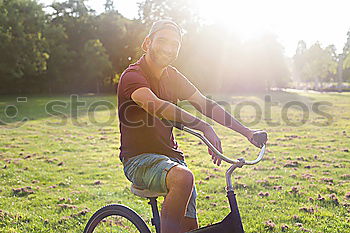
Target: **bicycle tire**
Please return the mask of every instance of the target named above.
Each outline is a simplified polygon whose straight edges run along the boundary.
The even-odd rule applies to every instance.
[[[119,216],[123,217],[132,223],[137,229],[140,233],[151,233],[150,229],[148,227],[142,218],[135,211],[128,207],[123,205],[117,204],[111,204],[113,205],[108,205],[104,207],[103,207],[94,213],[93,215],[89,220],[84,230],[84,233],[93,233],[96,227],[97,226],[106,218],[110,216]]]

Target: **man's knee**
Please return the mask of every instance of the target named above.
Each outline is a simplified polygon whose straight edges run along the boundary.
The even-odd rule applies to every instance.
[[[187,190],[191,192],[193,187],[194,181],[194,176],[192,172],[186,167],[181,165],[179,165],[170,169],[167,175],[166,180],[166,184],[169,191],[174,188],[180,188],[184,191]]]

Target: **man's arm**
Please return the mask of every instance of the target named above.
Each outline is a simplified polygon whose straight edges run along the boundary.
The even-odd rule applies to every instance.
[[[214,101],[207,98],[203,95],[197,90],[194,94],[187,99],[194,107],[204,115],[212,119],[218,123],[241,134],[247,138],[253,144],[258,147],[262,146],[262,142],[256,142],[252,139],[253,135],[256,131],[248,128],[243,125],[238,121],[229,113],[218,104]]]
[[[212,127],[206,122],[194,116],[182,109],[178,107],[170,102],[160,99],[147,87],[143,87],[136,90],[132,93],[131,98],[135,102],[150,114],[159,118],[164,118],[168,120],[173,121],[179,122],[188,127],[194,129],[202,131],[202,132],[207,130]]]
[[[150,89],[146,87],[142,87],[134,91],[131,95],[132,100],[140,106],[146,111],[151,114],[159,118],[163,118],[167,120],[179,122],[187,127],[198,130],[202,131],[207,139],[222,153],[221,143],[219,138],[216,134],[213,128],[206,122],[192,115],[184,110],[169,102],[158,98]],[[215,164],[220,165],[221,161],[213,158]],[[213,156],[212,151],[208,152]]]

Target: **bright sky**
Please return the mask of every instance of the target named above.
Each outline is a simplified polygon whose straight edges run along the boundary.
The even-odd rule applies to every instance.
[[[234,31],[243,39],[248,39],[260,34],[265,31],[269,31],[275,34],[285,49],[286,56],[293,56],[295,52],[298,40],[304,40],[309,46],[318,40],[324,47],[333,43],[340,53],[346,41],[347,36],[346,34],[350,29],[350,1],[348,0],[214,0],[194,0],[198,2],[198,8],[201,15],[204,20],[209,23],[214,22],[218,22],[227,26],[228,30]],[[114,0],[116,9],[122,14],[130,19],[138,17],[138,8],[137,3],[142,0]],[[104,0],[88,0],[87,5],[100,12],[104,9]],[[38,0],[46,4],[53,2],[52,0]]]

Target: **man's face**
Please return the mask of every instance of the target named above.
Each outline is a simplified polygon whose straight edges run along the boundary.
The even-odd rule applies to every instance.
[[[150,44],[149,44],[147,52],[149,53],[152,60],[156,64],[161,67],[165,67],[172,63],[172,62],[176,60],[180,47],[180,37],[177,32],[174,31],[169,29],[164,29],[155,33],[151,39],[150,37]]]

